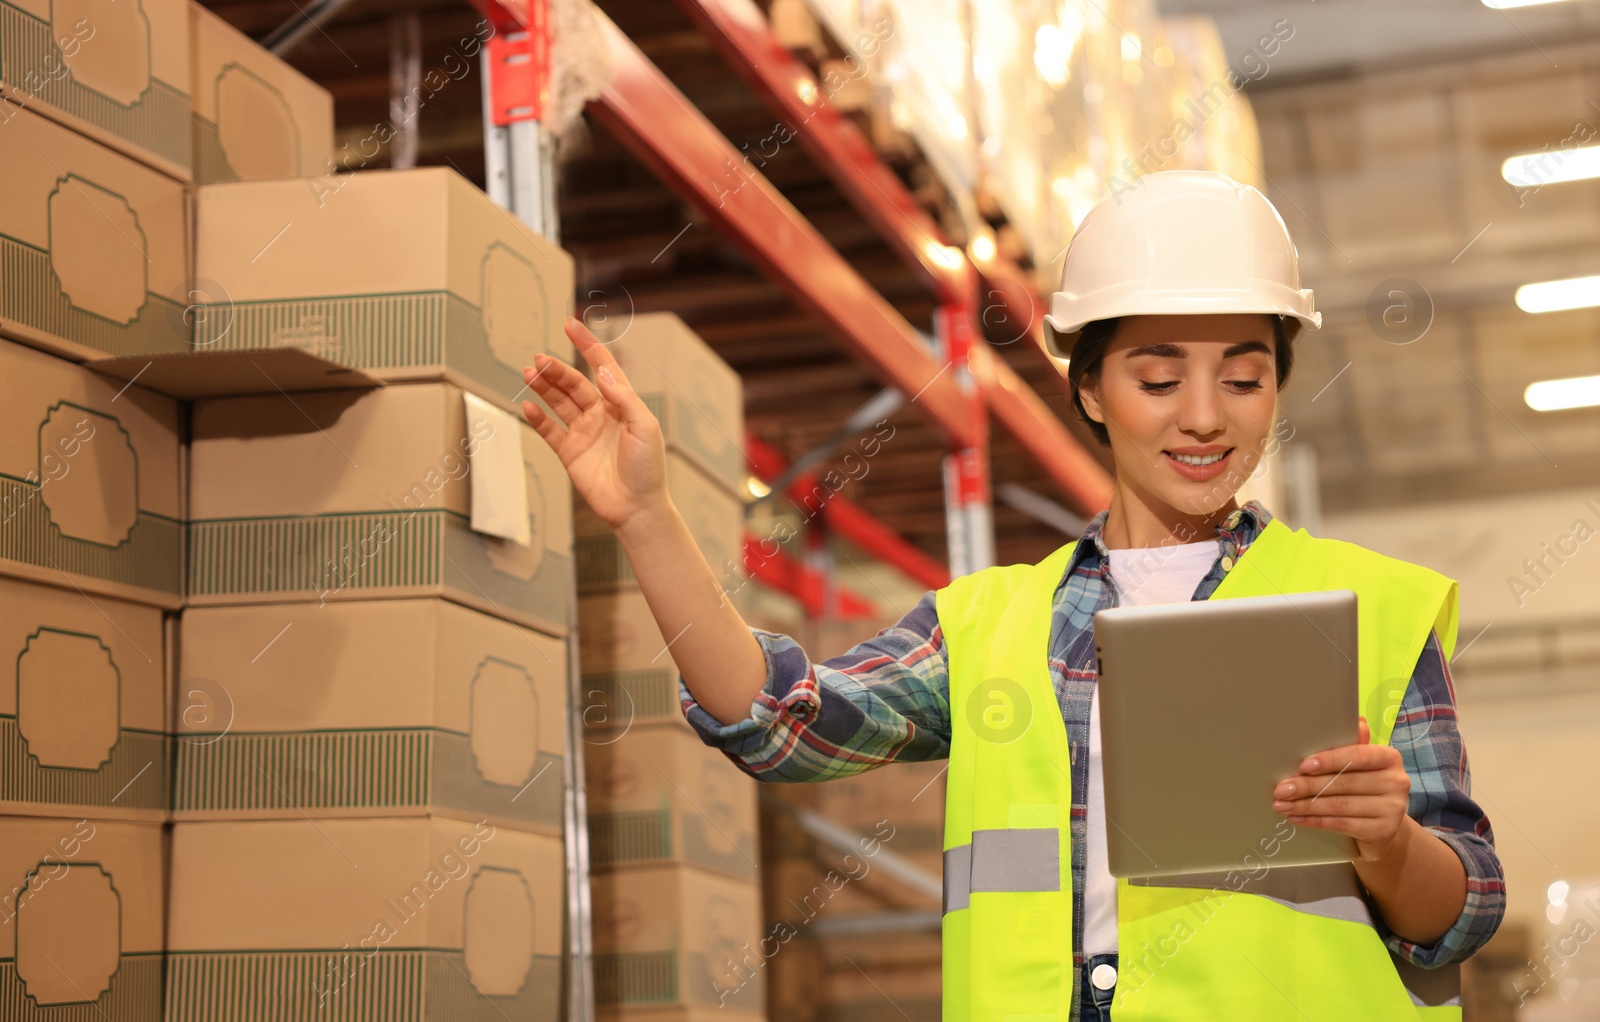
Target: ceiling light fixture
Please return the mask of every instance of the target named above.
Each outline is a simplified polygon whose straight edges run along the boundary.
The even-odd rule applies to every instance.
[[[1559,0],[1483,0],[1484,5],[1492,9],[1509,9],[1539,5],[1557,2]]]
[[[1600,146],[1588,146],[1573,149],[1536,151],[1509,158],[1502,163],[1502,178],[1515,187],[1537,188],[1547,184],[1561,183],[1600,177]]]
[[[1518,307],[1528,313],[1542,313],[1592,307],[1600,304],[1600,276],[1586,276],[1527,284],[1516,289],[1514,300]]]
[[[1524,400],[1528,406],[1538,412],[1562,410],[1600,405],[1600,375],[1540,381],[1531,384],[1525,389]]]

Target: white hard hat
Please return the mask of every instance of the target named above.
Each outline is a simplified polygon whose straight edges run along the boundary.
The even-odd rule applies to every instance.
[[[1069,358],[1078,330],[1093,321],[1138,314],[1205,314],[1261,312],[1294,318],[1287,336],[1295,336],[1301,322],[1319,330],[1322,315],[1314,310],[1313,291],[1300,287],[1297,251],[1277,210],[1260,191],[1219,172],[1172,170],[1148,174],[1138,185],[1102,199],[1085,215],[1066,252],[1060,289],[1051,296],[1044,332],[1052,354]]]

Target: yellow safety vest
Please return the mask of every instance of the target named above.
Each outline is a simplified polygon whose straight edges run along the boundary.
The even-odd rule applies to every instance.
[[[952,730],[944,845],[943,996],[945,1022],[1067,1022],[1072,1002],[1071,756],[1048,666],[1052,598],[1076,544],[1068,544],[1039,564],[989,568],[958,579],[936,593],[938,615],[947,649]],[[1321,1019],[1378,1022],[1460,1020],[1458,967],[1421,970],[1392,955],[1380,937],[1353,866],[1347,864],[1251,870],[1249,879],[1213,874],[1118,882],[1119,975],[1111,1010],[1115,1022],[1176,1022]],[[1358,593],[1360,702],[1376,743],[1389,743],[1398,709],[1431,628],[1436,629],[1447,659],[1454,651],[1458,625],[1458,585],[1437,572],[1339,541],[1316,538],[1273,519],[1226,575],[1211,599],[1344,589]]]

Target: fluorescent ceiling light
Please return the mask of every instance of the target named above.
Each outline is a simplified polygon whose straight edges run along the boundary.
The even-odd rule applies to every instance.
[[[1494,9],[1508,9],[1539,5],[1556,2],[1556,0],[1482,0],[1485,6]]]
[[[1528,313],[1541,313],[1590,307],[1600,305],[1600,275],[1525,284],[1516,290],[1514,299],[1518,307]]]
[[[1552,411],[1600,405],[1600,375],[1541,381],[1529,385],[1524,391],[1524,400],[1529,407],[1537,411]]]
[[[1587,146],[1579,148],[1562,150],[1545,150],[1523,154],[1506,159],[1502,166],[1502,178],[1512,186],[1534,188],[1545,185],[1600,177],[1600,146]]]

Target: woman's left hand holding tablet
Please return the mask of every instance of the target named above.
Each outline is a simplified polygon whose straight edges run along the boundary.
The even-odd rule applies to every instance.
[[[1378,860],[1390,855],[1409,833],[1407,810],[1411,780],[1403,765],[1400,753],[1389,745],[1371,745],[1369,727],[1364,716],[1359,719],[1359,742],[1314,753],[1301,762],[1298,775],[1282,780],[1273,791],[1273,808],[1294,824],[1335,830],[1355,839],[1360,860]]]

